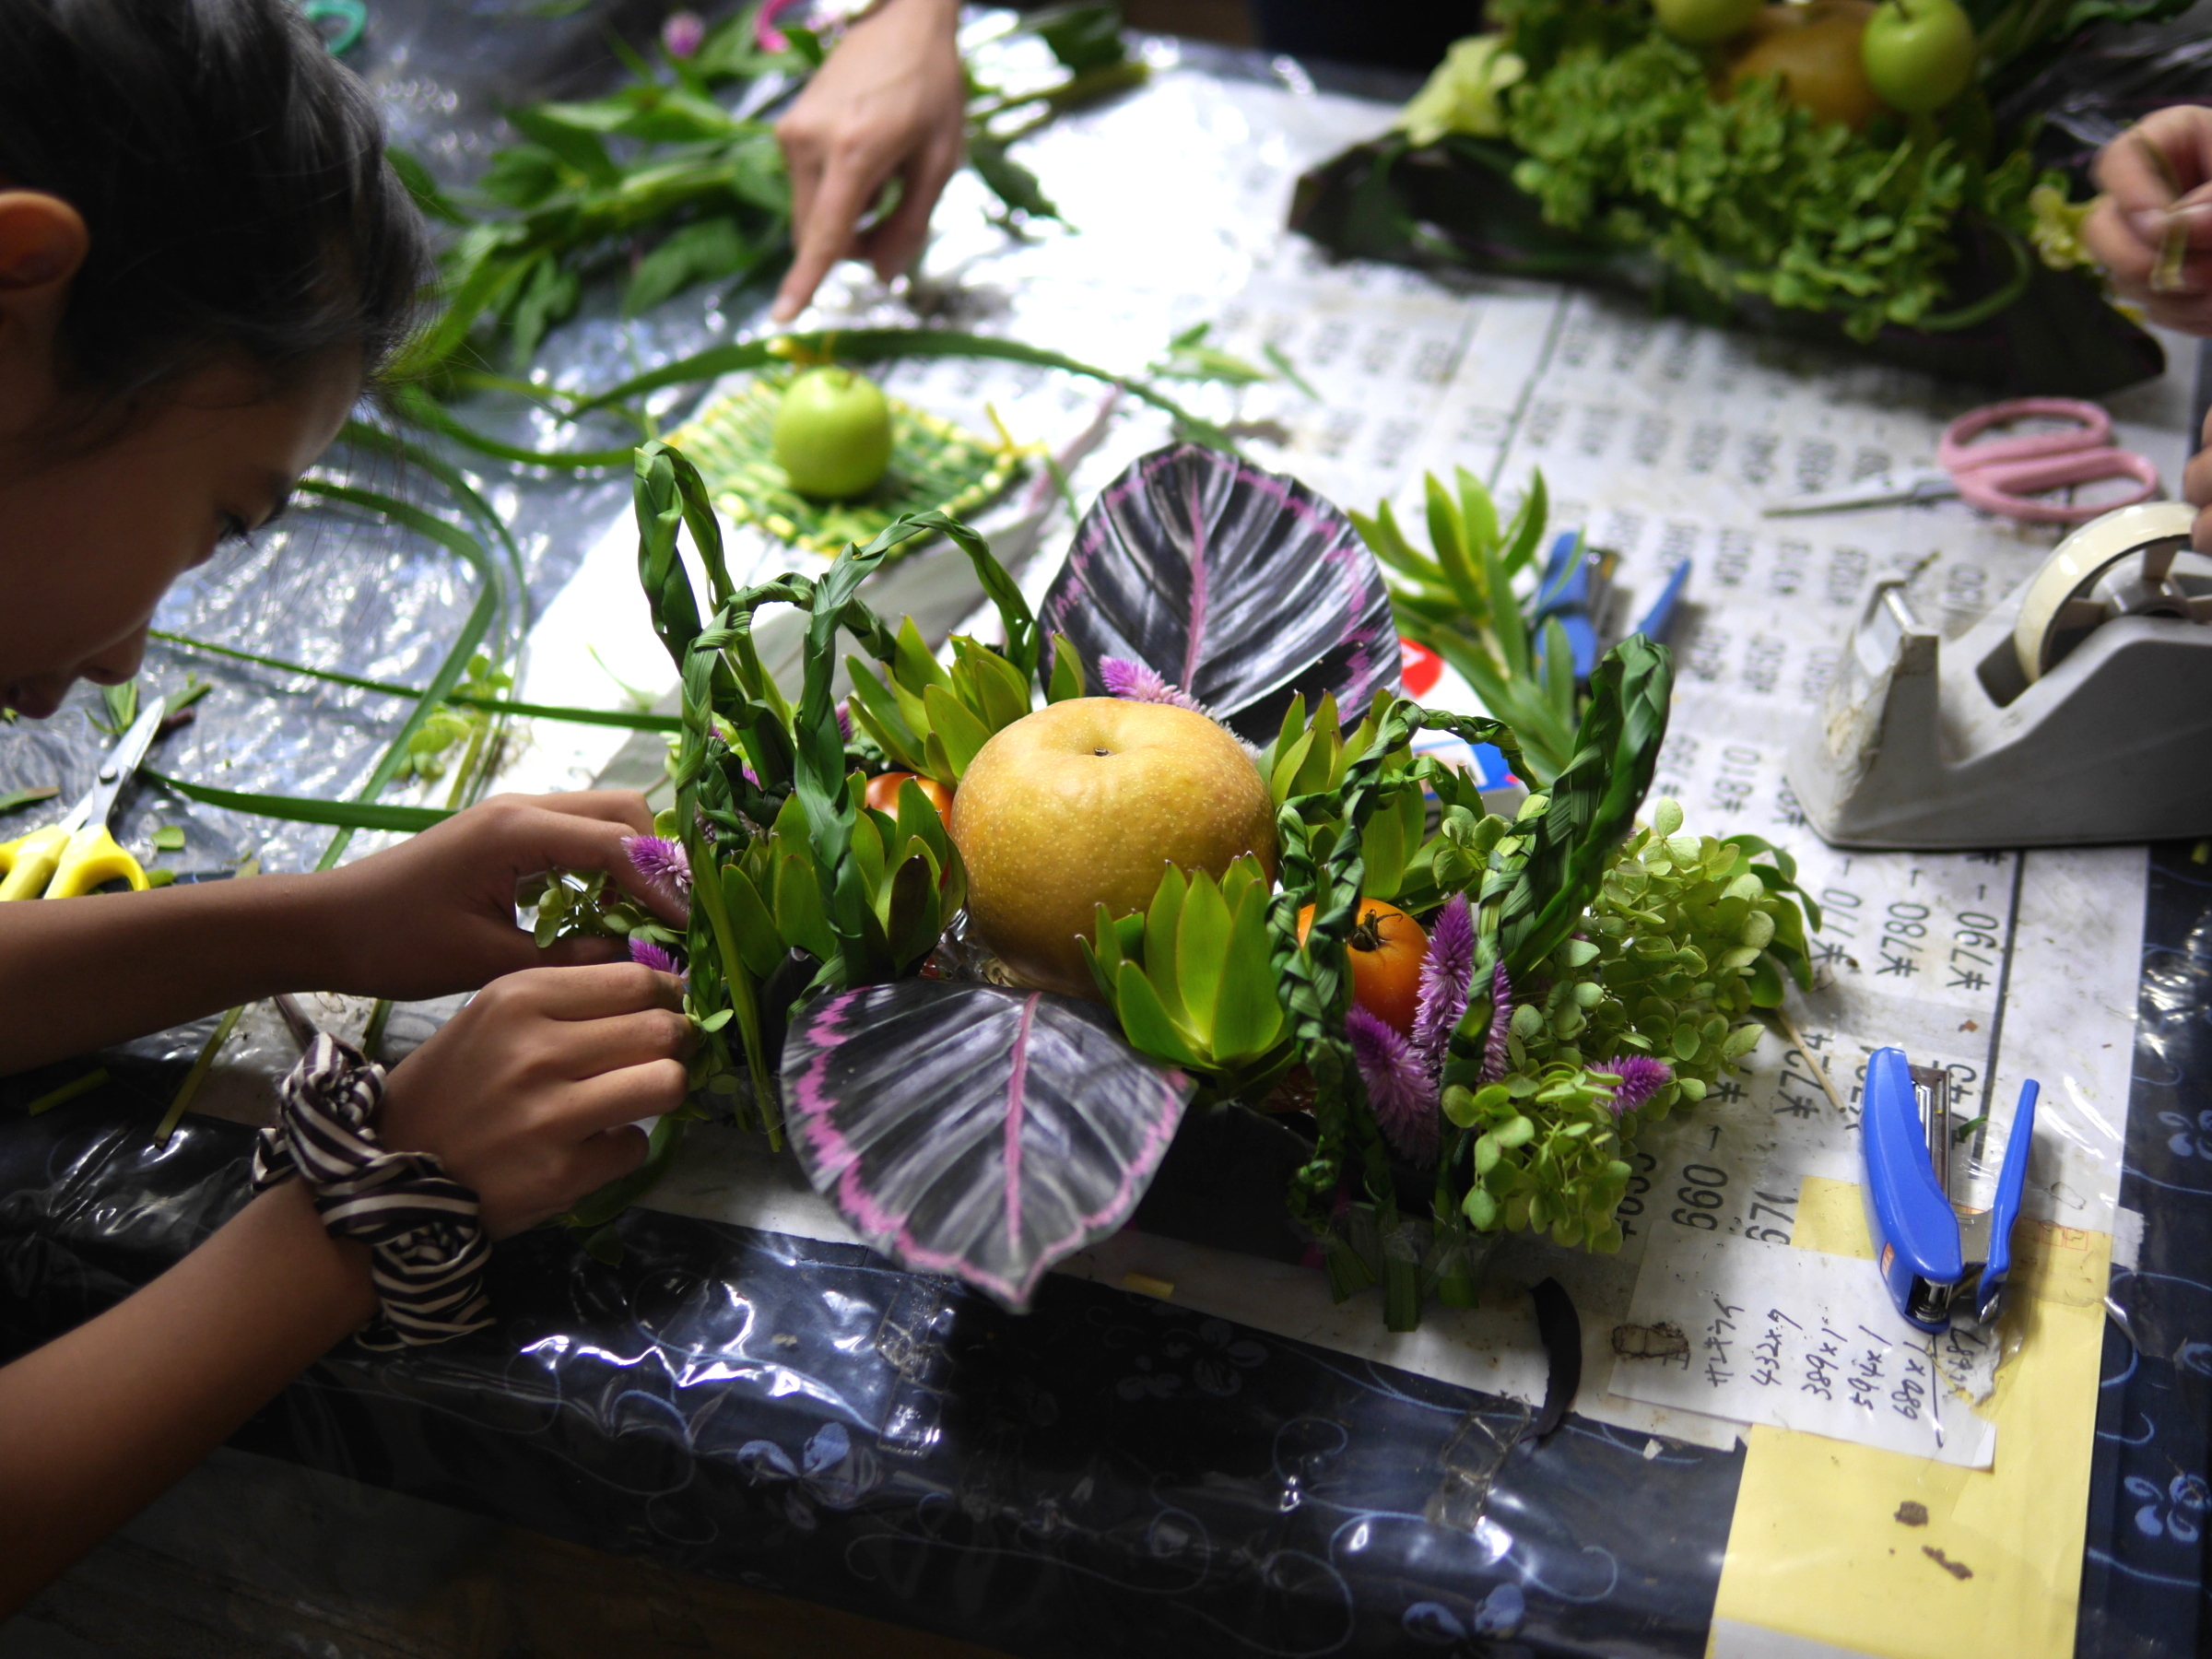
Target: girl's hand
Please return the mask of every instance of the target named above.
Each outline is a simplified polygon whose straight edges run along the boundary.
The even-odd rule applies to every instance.
[[[776,127],[792,185],[794,258],[771,313],[774,322],[787,322],[803,310],[833,264],[845,257],[866,258],[887,283],[920,252],[935,204],[964,154],[966,83],[957,46],[958,0],[889,0],[882,8],[854,24]],[[882,221],[862,233],[855,229],[892,178],[901,181],[898,205]]]
[[[2140,305],[2157,324],[2197,335],[2212,334],[2212,108],[2179,106],[2155,112],[2105,147],[2096,162],[2096,179],[2103,193],[2084,227],[2084,238],[2093,254],[2110,272],[2118,293]],[[2159,268],[2171,229],[2182,236],[2183,255],[2178,270]]]
[[[632,963],[524,971],[496,981],[391,1074],[378,1124],[386,1147],[432,1152],[452,1177],[477,1192],[484,1228],[494,1239],[509,1236],[557,1215],[601,1186],[635,1170],[646,1157],[647,1138],[635,1121],[673,1112],[684,1100],[693,1032],[683,1013],[680,982]]]
[[[540,950],[515,920],[515,889],[522,880],[555,868],[606,872],[654,912],[681,927],[687,918],[680,898],[641,877],[622,844],[629,836],[651,832],[652,818],[641,794],[628,792],[589,792],[539,796],[498,796],[404,842],[313,881],[318,936],[326,941],[325,989],[411,1001],[475,989],[500,976],[533,968],[628,960],[627,945],[618,939],[572,939]]]

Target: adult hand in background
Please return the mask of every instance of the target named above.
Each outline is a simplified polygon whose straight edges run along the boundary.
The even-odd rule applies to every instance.
[[[2188,105],[2157,111],[2104,148],[2096,164],[2096,177],[2103,191],[2084,229],[2085,241],[2111,274],[2115,289],[2163,326],[2202,335],[2212,335],[2212,108]],[[2212,417],[2208,418],[2196,453],[2183,473],[2182,495],[2199,509],[2192,540],[2197,552],[2212,556]],[[2181,238],[2178,270],[2168,250],[2169,239]]]
[[[2084,227],[2084,238],[2095,257],[2110,272],[2116,290],[2161,325],[2197,335],[2212,335],[2212,107],[2179,106],[2157,111],[2103,148],[2096,162],[2096,179],[2103,192]],[[2179,269],[2160,269],[2171,230],[2185,239]]]
[[[688,1056],[694,1041],[677,979],[631,963],[524,971],[494,982],[391,1074],[378,1124],[386,1147],[433,1152],[451,1177],[477,1192],[483,1226],[495,1238],[506,1237],[552,1217],[643,1162],[648,1140],[636,1121],[673,1112],[686,1098]]]
[[[515,891],[520,881],[552,869],[606,872],[650,909],[680,927],[687,918],[683,898],[641,875],[624,845],[631,837],[652,831],[652,816],[641,794],[629,792],[580,792],[546,796],[497,796],[382,853],[312,880],[329,962],[323,988],[408,1001],[475,989],[500,976],[531,968],[628,960],[628,946],[618,939],[571,939],[541,950],[515,921]]]
[[[2183,499],[2199,509],[2193,524],[2192,544],[2196,552],[2212,558],[2212,412],[2208,412],[2203,431],[2199,433],[2199,450],[2185,465],[2181,492]]]
[[[888,0],[882,7],[853,24],[776,127],[792,185],[794,258],[771,313],[775,322],[787,322],[804,310],[830,267],[843,257],[865,258],[887,282],[912,259],[924,244],[931,211],[963,155],[966,86],[956,41],[958,0]],[[900,182],[897,206],[877,223],[863,231],[859,223],[892,179]]]

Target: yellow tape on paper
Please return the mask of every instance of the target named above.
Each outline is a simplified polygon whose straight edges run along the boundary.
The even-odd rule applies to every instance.
[[[1994,1468],[1974,1471],[1808,1434],[1753,1427],[1714,1609],[1712,1659],[1759,1653],[1839,1652],[1897,1659],[2069,1659],[2074,1651],[2111,1237],[2023,1220],[2018,1226],[2003,1335],[2018,1351],[1998,1371],[1994,1394],[1978,1409],[1998,1426]],[[1858,1187],[1851,1183],[1807,1177],[1802,1188],[1793,1244],[1872,1259]]]

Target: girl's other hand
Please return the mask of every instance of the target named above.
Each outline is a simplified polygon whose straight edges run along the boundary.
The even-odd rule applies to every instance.
[[[688,1087],[685,1059],[695,1042],[677,979],[630,963],[524,971],[496,981],[391,1074],[378,1124],[386,1147],[433,1152],[450,1176],[477,1191],[484,1228],[495,1239],[512,1235],[557,1215],[599,1187],[636,1170],[647,1155],[647,1137],[635,1123],[678,1108]]]
[[[2111,274],[2116,291],[2139,305],[2159,324],[2200,335],[2212,334],[2212,107],[2177,106],[2157,111],[2107,146],[2096,160],[2096,179],[2103,192],[2084,228],[2084,238],[2093,254]],[[2174,269],[2169,250],[2170,236],[2179,236],[2180,266]]]
[[[656,914],[680,927],[688,920],[682,898],[641,875],[623,844],[629,837],[652,832],[652,817],[641,795],[631,792],[581,792],[547,796],[496,796],[402,843],[314,880],[319,935],[328,941],[325,989],[411,1001],[470,990],[530,968],[627,961],[627,946],[619,939],[571,939],[541,950],[515,921],[517,884],[552,869],[604,871]]]

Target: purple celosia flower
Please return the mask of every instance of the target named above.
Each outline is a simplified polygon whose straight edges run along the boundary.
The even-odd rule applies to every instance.
[[[1451,1034],[1464,1014],[1468,1002],[1476,939],[1470,910],[1464,892],[1453,896],[1433,920],[1420,972],[1418,999],[1411,1041],[1417,1057],[1431,1077],[1440,1075]]]
[[[834,712],[842,742],[849,746],[853,742],[853,725],[848,703],[841,702]]]
[[[692,875],[687,849],[679,842],[655,835],[639,835],[626,838],[623,844],[635,868],[644,877],[688,900],[692,888]]]
[[[1437,1095],[1434,1082],[1406,1040],[1383,1020],[1355,1005],[1347,1017],[1347,1034],[1376,1118],[1392,1146],[1402,1155],[1423,1166],[1433,1165],[1438,1151]]]
[[[636,937],[629,939],[629,949],[632,961],[658,971],[684,978],[684,971],[670,951],[661,945]]]
[[[1210,716],[1210,711],[1187,692],[1165,681],[1160,675],[1147,665],[1110,655],[1100,660],[1099,674],[1110,696],[1125,700],[1169,704]]]
[[[1621,1082],[1613,1091],[1611,1103],[1617,1117],[1640,1108],[1662,1087],[1674,1079],[1671,1069],[1665,1063],[1648,1057],[1632,1055],[1596,1063],[1591,1069],[1619,1076]]]
[[[1513,1011],[1512,984],[1501,961],[1495,967],[1492,988],[1493,1009],[1487,1037],[1485,1059],[1479,1081],[1487,1084],[1503,1077],[1509,1061],[1507,1043]]]
[[[697,53],[703,41],[706,26],[704,20],[697,12],[679,10],[668,16],[663,26],[661,37],[664,48],[671,58],[681,60],[689,59]]]

